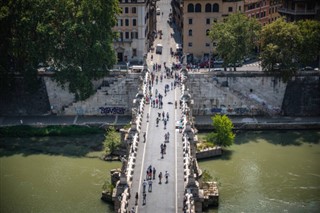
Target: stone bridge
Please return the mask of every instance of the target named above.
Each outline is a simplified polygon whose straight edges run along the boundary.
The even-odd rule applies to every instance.
[[[159,73],[152,74],[146,67],[142,75],[143,79],[141,89],[133,101],[133,115],[131,126],[124,139],[127,147],[127,158],[123,160],[123,164],[120,179],[117,184],[113,194],[113,199],[116,212],[127,212],[133,209],[137,212],[202,212],[203,192],[199,187],[198,179],[201,174],[196,158],[196,152],[197,132],[194,128],[192,116],[192,109],[193,101],[187,89],[185,83],[187,78],[187,73],[185,69],[173,73],[173,77],[164,78],[162,82],[157,83],[153,80]],[[161,92],[163,105],[162,107],[149,101],[151,97],[155,98],[156,91],[161,91],[166,85],[170,85],[166,93]],[[143,182],[147,179],[146,171],[150,165],[155,168],[155,179],[151,178],[152,186],[152,193],[149,189],[149,182],[146,187]],[[161,154],[161,144],[166,144],[165,154]],[[168,182],[165,182],[165,172],[169,172]],[[163,176],[161,184],[158,176],[162,172]],[[146,195],[145,202],[143,198],[144,190],[144,186]],[[165,115],[164,120],[162,115],[163,111]],[[166,133],[170,136],[165,138]],[[138,194],[138,198],[136,201],[136,194]],[[157,125],[158,117],[160,121]]]

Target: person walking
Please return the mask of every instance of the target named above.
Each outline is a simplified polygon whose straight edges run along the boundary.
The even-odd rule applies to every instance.
[[[146,205],[146,193],[143,193],[143,205]]]
[[[163,183],[161,182],[162,178],[162,172],[160,172],[158,176],[159,178],[159,184]]]
[[[146,141],[146,133],[145,131],[143,135],[144,140],[144,144]]]
[[[163,146],[164,154],[166,154],[166,146],[165,142]]]
[[[152,192],[152,182],[151,178],[148,182],[148,187],[149,185],[148,190],[150,192]]]
[[[147,181],[145,179],[143,182],[143,193],[147,192],[146,191]]]
[[[155,180],[156,170],[154,166],[153,169],[153,180]]]
[[[138,205],[138,192],[136,192],[135,199],[135,205]]]
[[[168,183],[169,172],[168,174],[167,170],[165,173],[166,183]]]

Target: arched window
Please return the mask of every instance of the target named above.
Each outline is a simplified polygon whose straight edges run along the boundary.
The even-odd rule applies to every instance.
[[[214,5],[213,3],[213,8],[212,12],[219,12],[219,4],[215,3]]]
[[[201,12],[201,4],[197,3],[195,6],[195,12]]]
[[[207,3],[205,6],[205,12],[211,12],[211,4]]]
[[[192,4],[188,4],[188,12],[194,12],[194,5]]]
[[[191,35],[192,37],[192,30],[190,29],[188,33],[190,37]]]

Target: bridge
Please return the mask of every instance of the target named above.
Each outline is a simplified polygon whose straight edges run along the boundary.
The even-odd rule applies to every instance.
[[[131,127],[127,133],[125,140],[127,147],[127,158],[123,161],[123,165],[120,180],[117,185],[113,196],[115,205],[115,211],[120,212],[195,212],[196,206],[200,202],[199,197],[199,189],[195,179],[199,174],[196,163],[195,152],[195,145],[196,139],[192,125],[191,105],[192,101],[184,83],[186,79],[186,68],[176,72],[171,70],[166,71],[165,67],[170,65],[178,59],[171,56],[170,47],[174,48],[180,37],[175,31],[176,38],[170,37],[174,29],[166,22],[170,12],[170,1],[160,1],[159,5],[162,15],[157,17],[157,29],[162,31],[162,36],[157,36],[154,46],[158,43],[163,44],[163,49],[162,54],[156,54],[150,51],[147,55],[145,68],[141,74],[140,89],[133,103]],[[147,170],[150,166],[156,170],[154,179],[151,177],[152,185],[152,191],[149,190],[149,184],[147,178]],[[168,182],[165,181],[165,173],[169,173]],[[159,177],[160,171],[162,174],[162,182],[159,182]],[[162,65],[159,70],[156,65]],[[161,148],[165,144],[166,148]]]

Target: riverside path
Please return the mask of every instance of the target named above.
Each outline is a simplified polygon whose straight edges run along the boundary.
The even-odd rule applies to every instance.
[[[179,102],[181,92],[179,87],[171,88],[171,84],[174,82],[174,78],[165,78],[160,82],[161,75],[165,76],[164,63],[165,61],[168,68],[175,59],[170,56],[170,47],[175,46],[176,40],[172,39],[170,34],[174,30],[167,23],[170,11],[170,0],[162,0],[157,3],[161,13],[157,18],[157,29],[162,30],[163,34],[161,40],[158,35],[154,44],[162,43],[163,47],[163,51],[161,55],[150,52],[147,56],[147,61],[151,72],[160,79],[157,85],[155,80],[151,89],[154,98],[157,90],[163,97],[163,107],[160,109],[147,104],[144,109],[144,113],[141,130],[139,148],[137,153],[136,164],[133,175],[131,190],[131,197],[129,201],[129,210],[133,209],[137,212],[150,212],[154,213],[159,212],[182,212],[184,192],[183,165],[183,157],[182,136],[176,128],[176,121],[180,119],[181,113],[179,107],[175,108],[175,101]],[[143,206],[143,182],[146,178],[146,173],[147,169],[150,165],[156,169],[156,177],[152,182],[152,192],[148,192],[148,186],[146,186],[146,204]],[[164,112],[170,116],[165,129],[163,120],[161,114],[161,119],[157,128],[156,121],[158,114]],[[166,154],[161,158],[161,153],[160,145],[165,143],[165,133],[170,133],[169,140],[166,144]],[[162,64],[161,70],[153,71],[153,64]],[[158,175],[161,171],[163,175],[162,184],[159,184],[159,180]],[[169,173],[168,183],[165,183],[165,179],[164,175],[166,171]],[[135,197],[137,191],[139,198],[136,206],[135,203]],[[169,85],[169,90],[165,96],[165,85]],[[144,138],[143,133],[146,133],[146,138],[144,143]],[[151,60],[152,53],[154,58]]]

